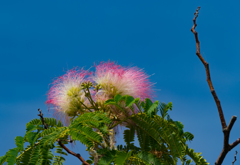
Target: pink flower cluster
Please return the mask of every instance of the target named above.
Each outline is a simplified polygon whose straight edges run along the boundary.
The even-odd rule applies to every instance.
[[[100,100],[102,99],[104,101],[107,99],[114,97],[114,95],[118,94],[123,95],[129,95],[134,97],[135,98],[139,97],[142,101],[146,98],[151,98],[153,93],[153,90],[151,89],[152,85],[149,81],[148,78],[149,76],[147,75],[141,70],[136,67],[132,67],[126,68],[116,64],[113,62],[108,62],[104,63],[100,63],[99,65],[95,66],[96,68],[95,74],[91,77],[94,82],[101,85],[102,89],[102,90],[98,92],[96,98]]]
[[[75,68],[68,71],[67,72],[67,73],[62,76],[58,77],[51,85],[52,85],[48,93],[47,94],[48,97],[47,98],[46,104],[50,107],[51,105],[54,109],[56,114],[58,115],[62,115],[66,117],[66,115],[65,115],[69,110],[71,101],[72,101],[70,97],[69,96],[69,91],[72,89],[76,88],[80,88],[81,84],[87,77],[87,76],[91,74],[89,72],[82,69],[79,69]],[[84,100],[85,95],[84,94],[80,89],[79,92],[77,94],[80,98]]]
[[[82,89],[81,84],[86,81],[90,81],[97,84],[101,86],[101,89],[97,92],[93,94],[92,98],[97,102],[103,102],[110,98],[112,98],[117,94],[124,95],[128,95],[132,96],[136,98],[139,97],[142,101],[146,98],[152,98],[153,91],[151,87],[153,87],[149,80],[149,76],[147,75],[141,70],[136,67],[123,67],[113,62],[102,62],[94,67],[96,68],[95,75],[89,72],[82,69],[77,69],[77,68],[70,70],[65,74],[54,81],[47,95],[48,97],[46,103],[50,108],[52,106],[57,113],[68,114],[73,105],[72,103],[76,98],[82,102],[86,102],[85,94]]]

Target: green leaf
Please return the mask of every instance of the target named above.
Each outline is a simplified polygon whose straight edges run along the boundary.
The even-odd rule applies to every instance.
[[[125,106],[128,107],[129,107],[135,102],[133,97],[132,96],[128,96],[128,94],[125,98]]]
[[[169,102],[166,107],[166,109],[171,110],[172,110],[173,104],[172,106],[172,102]]]
[[[159,101],[158,100],[154,102],[149,108],[148,110],[147,108],[147,114],[150,116],[154,113],[159,104]]]
[[[108,99],[110,100],[106,100],[105,103],[105,104],[109,105],[108,104],[113,102],[114,104],[115,102],[115,100],[113,99]]]
[[[167,103],[169,104],[161,103],[159,107],[160,108],[160,112],[162,117],[165,118],[165,117],[170,118],[167,112],[169,111],[167,110],[172,110],[172,102]]]
[[[114,100],[117,104],[121,99],[123,97],[119,94],[118,94],[114,96]]]
[[[207,165],[210,163],[207,163],[206,159],[203,158],[203,156],[201,156],[201,152],[197,153],[193,151],[195,150],[187,147],[186,148],[186,153],[191,159],[192,157],[192,159],[196,164],[203,165]]]
[[[39,119],[35,119],[31,120],[31,121],[27,123],[26,127],[29,127],[27,126],[31,124],[34,125],[38,125],[42,123],[43,122]]]
[[[18,150],[23,150],[24,141],[24,137],[18,136],[15,138],[15,143],[17,146]]]
[[[27,140],[31,145],[32,147],[34,145],[36,140],[38,137],[38,133],[34,132],[29,132],[25,135]]]
[[[131,145],[129,144],[134,141],[135,131],[136,130],[132,127],[124,131],[124,141],[125,141],[127,145]]]
[[[115,101],[111,101],[107,102],[106,100],[105,105],[114,105],[119,107],[119,106]]]
[[[138,103],[140,100],[140,98],[136,98],[135,100],[132,96],[133,100],[130,98],[125,102],[125,106],[127,107],[131,107],[134,103]]]
[[[124,165],[129,157],[131,156],[132,151],[131,151],[128,153],[121,151],[119,152],[117,152],[116,156],[115,154],[115,158],[114,161],[116,165]]]
[[[157,157],[152,154],[144,151],[142,152],[141,152],[136,155],[135,156],[141,159],[145,164],[154,165],[163,165],[158,158],[155,158]]]
[[[54,118],[44,118],[45,122],[48,126],[49,127],[59,127],[58,121]],[[61,124],[61,123],[60,122],[60,124]],[[61,126],[60,125],[60,127],[61,127]]]
[[[184,136],[189,140],[192,141],[194,137],[194,135],[192,133],[188,132],[184,132]]]
[[[152,105],[153,104],[151,100],[148,98],[146,98],[145,101],[144,108],[143,106],[144,112],[147,112]]]
[[[40,151],[40,145],[36,145],[38,146],[34,146],[33,150],[32,150],[30,159],[29,160],[29,165],[35,165],[38,160],[39,162],[40,157],[39,159]]]
[[[3,163],[6,162],[7,158],[7,155],[3,155],[5,156],[1,156],[0,159],[0,165],[1,165],[5,164]]]
[[[103,158],[102,156],[98,163],[98,165],[110,165],[114,159],[114,157],[116,153],[116,151],[115,150],[111,151],[108,151],[104,154]]]
[[[143,101],[141,101],[140,105],[141,105],[144,110],[145,104],[145,102]]]
[[[24,152],[18,156],[18,162],[17,164],[21,163],[19,164],[21,165],[34,165],[39,161],[40,157],[40,145],[33,146],[29,146],[28,144],[27,148],[25,148]]]
[[[27,132],[35,130],[37,130],[37,125],[31,124],[32,123],[28,124],[27,123],[26,130]]]
[[[176,121],[173,123],[175,123],[179,131],[179,134],[182,135],[183,133],[183,127],[184,127],[182,123],[180,121]]]
[[[51,165],[51,160],[53,159],[53,155],[50,149],[45,147],[43,147],[40,152],[42,160],[42,165]]]
[[[92,160],[86,160],[87,163],[92,164],[95,162]]]
[[[10,149],[7,153],[7,159],[8,165],[14,165],[16,161],[16,158],[18,154],[18,148],[12,148],[14,149]]]

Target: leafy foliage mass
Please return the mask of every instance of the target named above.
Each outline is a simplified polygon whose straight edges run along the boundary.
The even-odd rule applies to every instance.
[[[24,137],[18,136],[15,139],[16,147],[8,151],[5,155],[0,157],[0,165],[3,165],[5,161],[9,165],[46,165],[50,164],[57,165],[62,165],[65,161],[65,157],[68,155],[63,148],[56,141],[60,141],[64,144],[74,141],[79,141],[85,145],[91,156],[87,161],[89,164],[108,165],[112,164],[119,165],[125,165],[129,164],[134,165],[176,165],[179,159],[183,165],[189,165],[192,163],[199,165],[208,165],[206,161],[201,155],[201,153],[197,153],[187,145],[187,141],[192,141],[194,137],[190,132],[184,132],[182,123],[171,119],[168,113],[172,108],[172,103],[165,104],[158,101],[153,102],[148,98],[141,102],[139,98],[134,98],[128,95],[122,96],[118,94],[113,99],[107,100],[102,108],[91,112],[87,112],[72,119],[71,124],[67,127],[60,122],[53,118],[45,118],[45,123],[49,126],[46,130],[41,119],[32,119],[26,126],[26,133]],[[115,146],[115,131],[118,126],[127,127],[123,132],[125,144]],[[118,111],[121,116],[111,115],[111,109]],[[135,145],[137,140],[140,145]],[[68,140],[70,136],[72,140]]]

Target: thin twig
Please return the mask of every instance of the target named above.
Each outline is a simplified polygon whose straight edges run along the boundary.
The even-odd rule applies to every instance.
[[[91,112],[93,111],[85,105],[82,101],[80,101],[79,97],[78,100],[85,108],[86,109],[87,109]]]
[[[197,50],[196,53],[196,54],[199,58],[205,67],[207,77],[207,81],[211,91],[213,97],[216,103],[218,110],[224,136],[224,142],[222,151],[219,156],[216,162],[215,161],[215,165],[221,165],[227,153],[240,143],[240,138],[231,144],[229,144],[229,138],[230,132],[237,118],[236,116],[232,116],[232,117],[228,126],[226,124],[224,116],[220,102],[214,89],[212,83],[210,75],[209,66],[209,64],[205,61],[200,52],[200,43],[198,38],[198,34],[195,30],[196,26],[197,26],[196,21],[200,8],[199,6],[194,14],[193,25],[193,26],[191,29],[195,37]]]
[[[37,115],[40,116],[41,119],[45,129],[48,129],[47,124],[46,122],[45,124],[45,121],[43,117],[43,115],[40,109],[38,109],[38,110],[40,114]]]
[[[197,27],[196,20],[198,16],[198,12],[200,9],[200,7],[199,6],[194,14],[195,16],[193,20],[193,28],[192,26],[191,30],[193,33],[195,37],[197,50],[196,53],[196,54],[199,58],[205,67],[207,77],[207,81],[211,91],[213,97],[216,103],[218,110],[222,126],[222,130],[223,129],[227,127],[224,116],[220,102],[215,91],[211,80],[209,68],[209,64],[205,61],[200,52],[200,43],[198,37],[198,33],[195,31],[196,25]]]
[[[57,141],[60,146],[64,149],[66,150],[64,151],[66,151],[70,154],[76,157],[85,165],[89,165],[89,163],[88,163],[82,158],[80,154],[77,154],[70,150],[62,143],[60,139],[57,140]],[[38,109],[38,110],[40,114],[37,115],[40,116],[41,119],[45,129],[49,128],[48,127],[46,122],[45,124],[45,121],[43,117],[43,115],[40,109]]]
[[[234,163],[235,163],[237,159],[236,160],[236,156],[238,152],[236,151],[234,158],[234,162],[233,160],[232,165],[234,165]]]
[[[237,146],[240,142],[240,138],[239,137],[236,141],[229,145],[230,146],[230,150]]]

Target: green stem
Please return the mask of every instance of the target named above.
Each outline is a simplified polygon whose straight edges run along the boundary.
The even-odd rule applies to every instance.
[[[91,94],[88,87],[87,88],[86,87],[87,91],[83,90],[85,94],[85,95],[91,104],[94,108],[95,110],[99,110],[98,109],[95,105],[94,102],[91,97]],[[87,93],[88,91],[88,95]]]
[[[89,99],[90,99],[93,106],[94,107],[95,107],[97,111],[98,109],[98,107],[97,107],[95,102],[93,100],[91,96],[91,94],[89,88],[87,86],[87,90],[89,94]]]
[[[16,160],[20,158],[23,154],[32,148],[32,147],[27,148],[29,149],[23,150],[25,151],[21,153],[16,159]],[[38,143],[35,143],[34,147],[38,145],[40,142],[36,142]]]
[[[82,101],[80,101],[79,97],[78,100],[85,108],[86,109],[87,109],[91,112],[93,111],[85,105]]]

